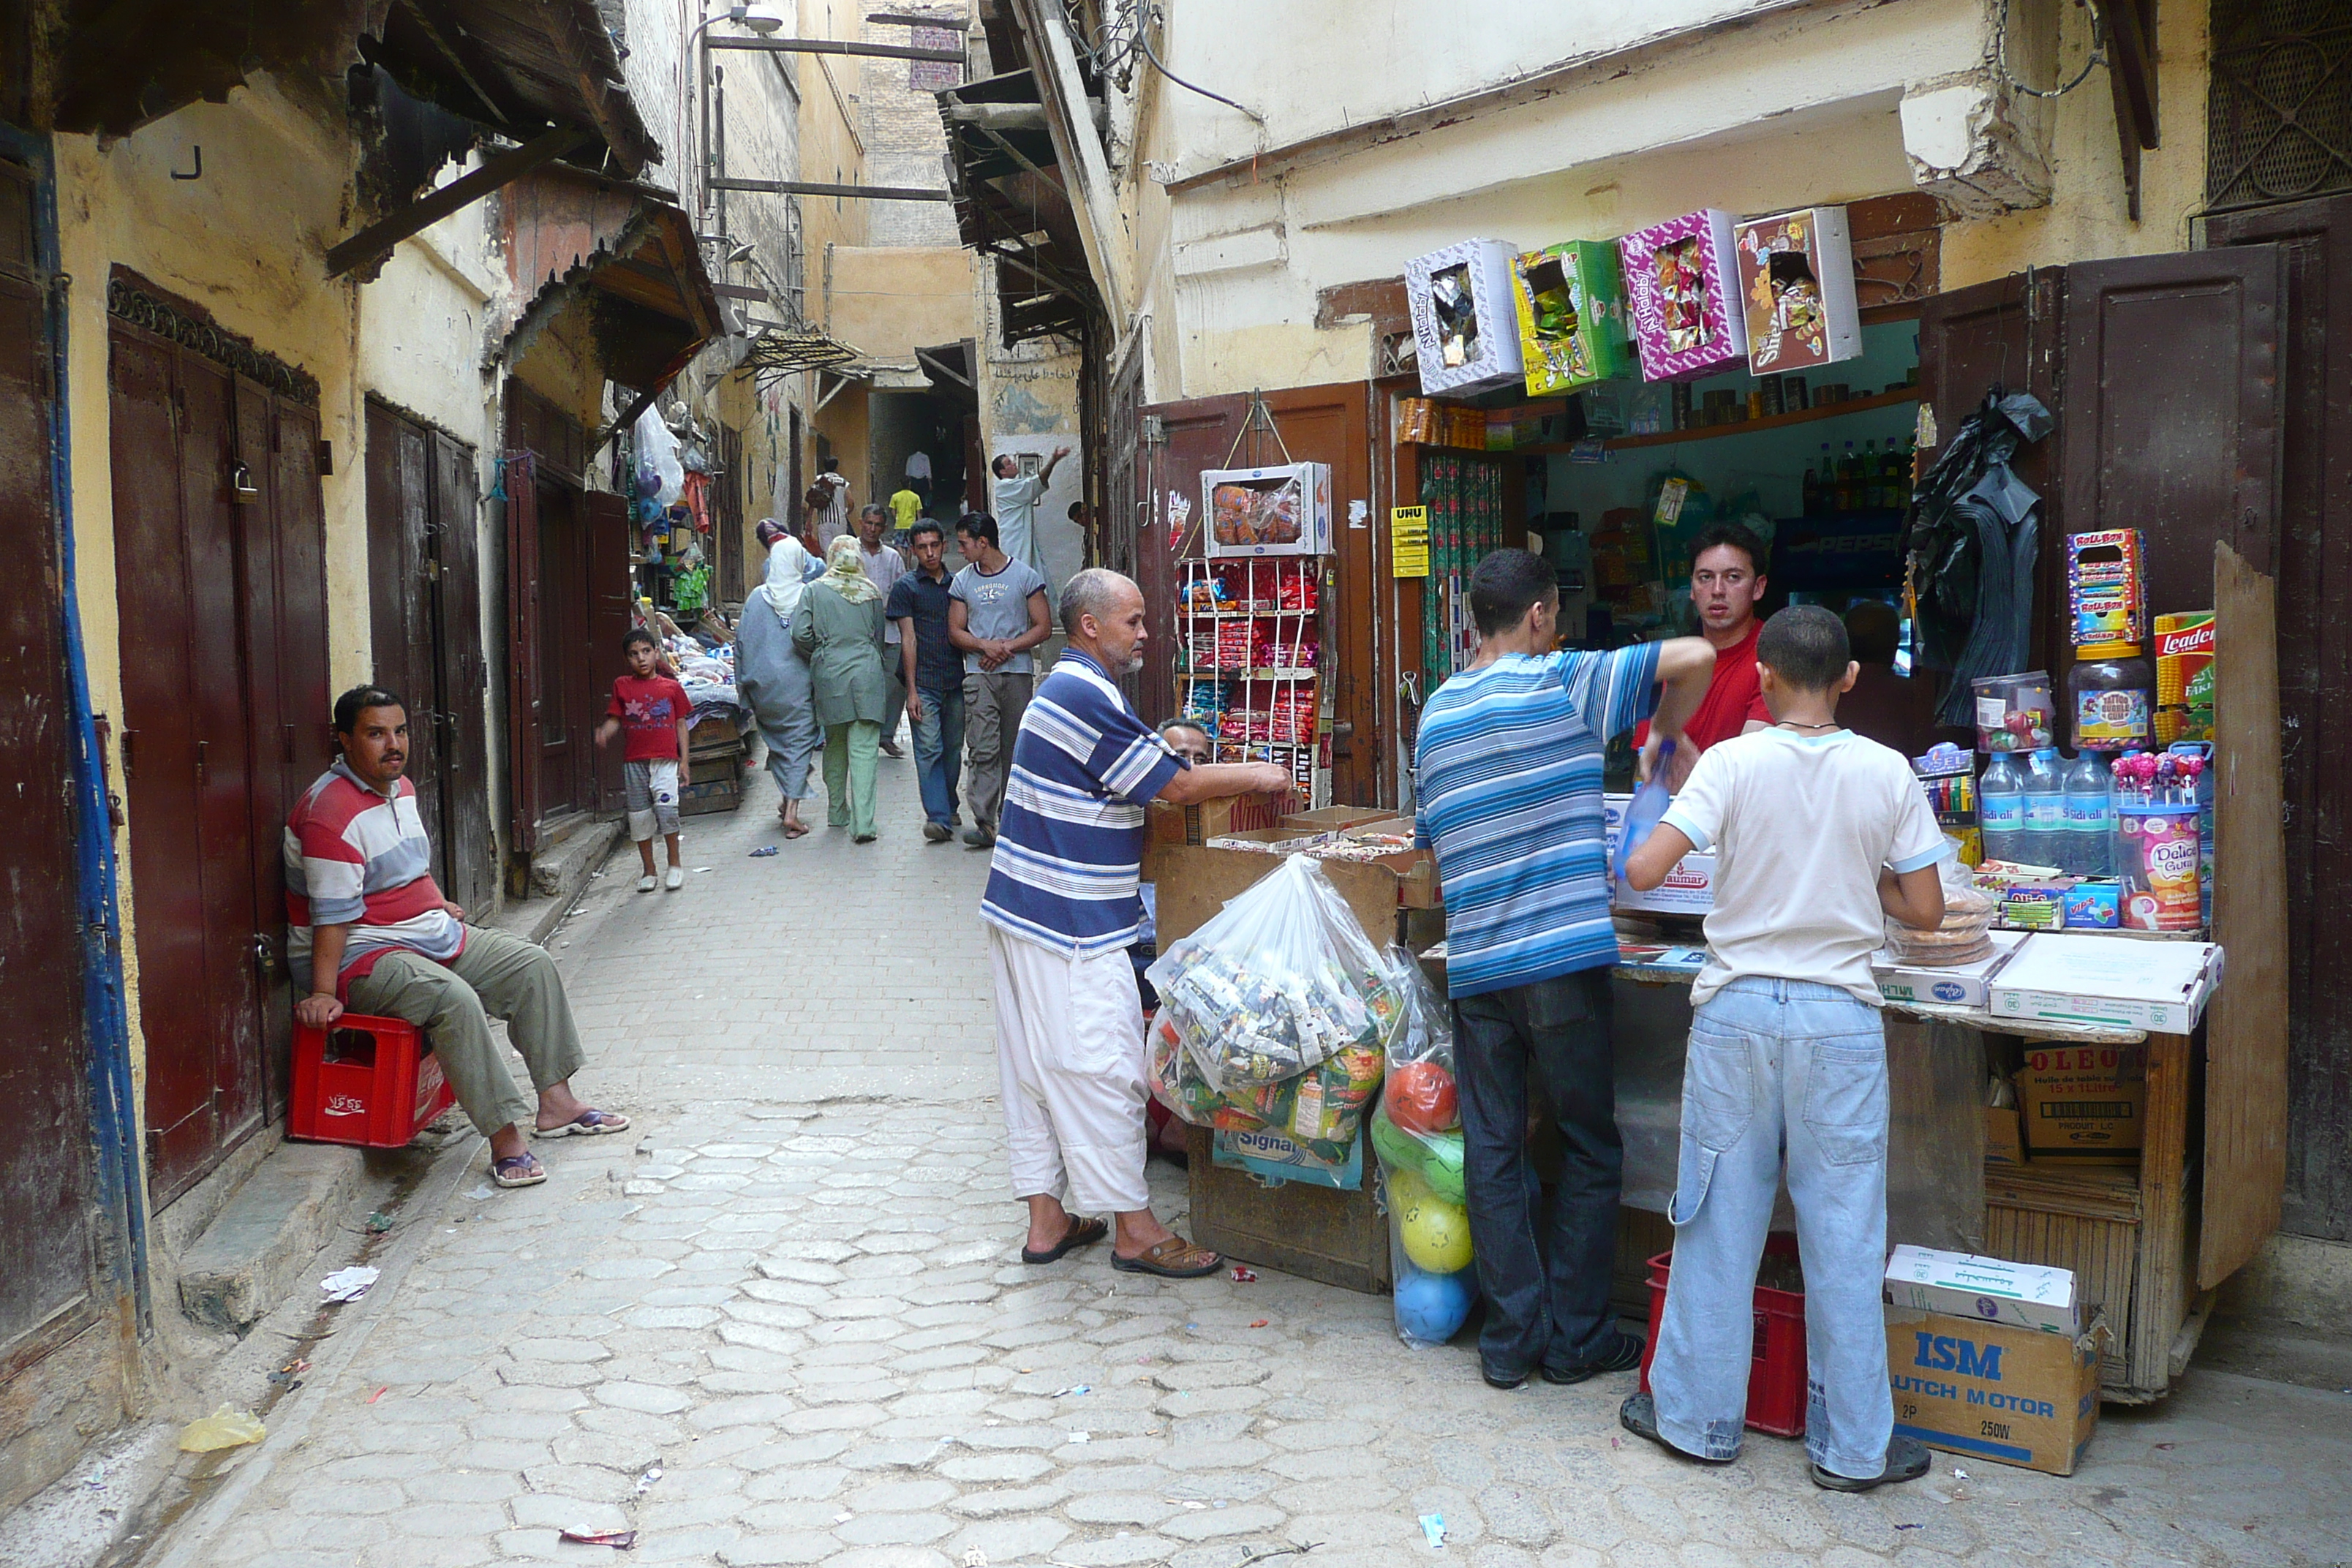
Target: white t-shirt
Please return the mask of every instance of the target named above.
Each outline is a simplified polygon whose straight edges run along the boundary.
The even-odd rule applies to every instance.
[[[1704,923],[1709,956],[1692,989],[1696,1006],[1732,979],[1755,975],[1841,986],[1866,1004],[1881,1005],[1869,958],[1883,942],[1885,915],[1876,889],[1881,868],[1910,871],[1937,862],[1948,851],[1945,837],[1906,760],[1891,749],[1845,730],[1813,738],[1778,726],[1721,742],[1706,751],[1662,820],[1717,856],[1715,907]]]
[[[861,542],[859,549],[861,563],[867,576],[880,591],[887,605],[891,589],[908,571],[904,559],[893,547],[886,542],[869,555]],[[885,617],[885,645],[894,647],[900,643],[900,633],[897,622]],[[895,676],[898,671],[897,661],[889,661],[888,671]]]

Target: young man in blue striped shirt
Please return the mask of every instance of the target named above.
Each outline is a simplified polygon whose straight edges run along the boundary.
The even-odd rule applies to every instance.
[[[1502,550],[1482,560],[1470,577],[1470,603],[1483,641],[1476,660],[1433,692],[1423,713],[1415,755],[1418,840],[1436,855],[1447,919],[1447,974],[1454,1027],[1470,1227],[1487,1313],[1480,1342],[1481,1373],[1494,1387],[1517,1387],[1534,1371],[1560,1384],[1638,1364],[1642,1342],[1617,1330],[1608,1305],[1622,1175],[1622,1145],[1614,1120],[1612,970],[1619,955],[1611,914],[1601,786],[1604,745],[1643,719],[1675,738],[1706,692],[1716,654],[1705,638],[1686,637],[1601,653],[1555,652],[1559,594],[1551,566],[1528,551]],[[1552,1104],[1566,1155],[1547,1243],[1539,1243],[1524,1146],[1530,1063]]]
[[[1137,981],[1126,950],[1137,940],[1146,806],[1154,798],[1180,804],[1289,787],[1286,771],[1269,763],[1186,764],[1131,710],[1115,680],[1139,668],[1146,635],[1144,597],[1131,580],[1100,568],[1076,573],[1060,595],[1066,649],[1029,701],[1014,741],[982,914],[989,928],[1003,1108],[1013,1189],[1030,1209],[1024,1262],[1046,1264],[1109,1233],[1101,1218],[1073,1216],[1064,1205],[1114,1216],[1113,1268],[1170,1278],[1196,1278],[1216,1271],[1223,1258],[1172,1234],[1152,1215],[1145,1173],[1147,1147],[1145,1045]]]

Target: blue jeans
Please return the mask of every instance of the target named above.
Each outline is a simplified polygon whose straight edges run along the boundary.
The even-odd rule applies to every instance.
[[[1614,1113],[1612,970],[1605,966],[1453,1001],[1458,1089],[1465,1138],[1467,1208],[1479,1283],[1488,1305],[1478,1350],[1487,1372],[1521,1376],[1541,1364],[1566,1372],[1597,1360],[1613,1347],[1614,1315],[1609,1305],[1623,1156]],[[1530,1063],[1550,1103],[1566,1152],[1545,1238],[1538,1239],[1538,1182],[1525,1152]]]
[[[927,821],[945,826],[957,807],[963,744],[964,713],[962,689],[939,690],[919,688],[924,717],[913,724],[913,741],[919,783]]]
[[[1753,1291],[1784,1161],[1804,1273],[1809,1399],[1805,1444],[1814,1462],[1838,1475],[1864,1479],[1881,1475],[1894,1424],[1882,1308],[1889,1090],[1881,1014],[1837,986],[1751,976],[1731,982],[1696,1011],[1685,1068],[1678,1182],[1669,1215],[1677,1228],[1668,1292],[1650,1375],[1660,1433],[1685,1452],[1727,1459],[1741,1447],[1753,1339]]]

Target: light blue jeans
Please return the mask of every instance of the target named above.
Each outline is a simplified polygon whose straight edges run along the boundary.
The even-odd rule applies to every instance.
[[[1732,981],[1696,1011],[1685,1069],[1678,1185],[1669,1215],[1676,1227],[1669,1286],[1651,1378],[1660,1434],[1684,1451],[1722,1460],[1740,1449],[1754,1339],[1753,1291],[1784,1159],[1804,1271],[1809,1398],[1805,1444],[1813,1461],[1835,1474],[1864,1479],[1881,1475],[1893,1423],[1882,1306],[1889,1089],[1880,1012],[1842,989],[1811,983],[1751,977]]]

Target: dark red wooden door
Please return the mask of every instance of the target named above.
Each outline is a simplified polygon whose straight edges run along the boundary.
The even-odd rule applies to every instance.
[[[479,500],[473,449],[437,431],[433,441],[432,536],[434,544],[436,676],[441,710],[436,722],[443,783],[442,850],[446,867],[444,891],[468,910],[486,911],[495,893],[495,841],[491,826],[485,707],[488,674],[484,652],[479,558]]]
[[[542,823],[594,807],[596,787],[591,737],[581,722],[586,710],[588,613],[586,549],[579,489],[541,473],[538,484],[537,667],[540,678],[540,816]]]
[[[543,684],[541,671],[540,513],[536,459],[527,451],[509,452],[504,469],[508,619],[509,839],[518,853],[527,854],[537,847],[540,813]]]
[[[0,1146],[0,1384],[91,1321],[96,1312],[91,1214],[93,1146],[88,1104],[89,1041],[81,1011],[82,963],[71,890],[76,886],[75,832],[58,524],[52,502],[49,350],[43,295],[29,273],[30,255],[0,258],[0,531],[12,564],[0,577],[0,796],[10,803],[5,899],[0,901],[0,1009],[8,1019],[10,1046],[0,1053],[0,1097],[15,1124]],[[25,202],[30,189],[14,181],[5,194]]]
[[[403,697],[409,718],[410,747],[406,773],[416,791],[418,812],[432,841],[432,872],[446,892],[449,885],[445,814],[445,747],[438,715],[444,708],[436,654],[432,502],[433,454],[430,436],[422,426],[372,399],[367,403],[365,468],[373,680]]]
[[[623,497],[606,492],[589,492],[583,497],[585,637],[572,653],[578,664],[582,708],[576,722],[584,752],[593,762],[597,811],[618,812],[625,808],[621,750],[617,745],[596,750],[587,742],[604,712],[613,679],[625,669],[621,644],[629,628],[633,595],[627,502]]]

